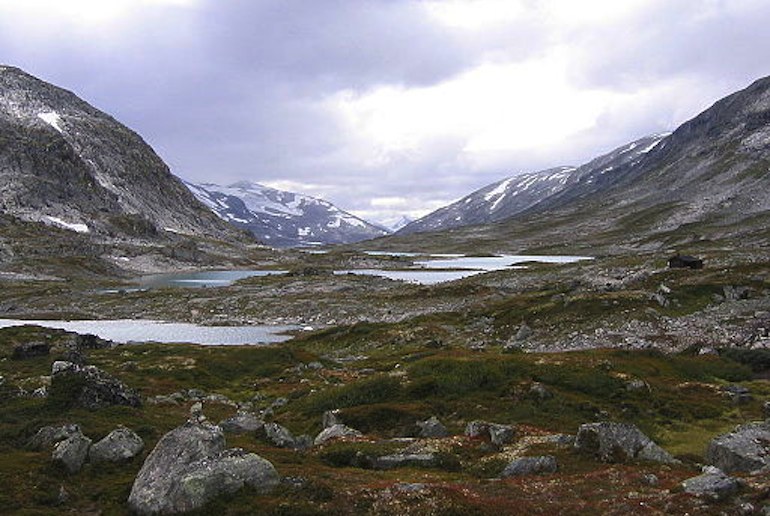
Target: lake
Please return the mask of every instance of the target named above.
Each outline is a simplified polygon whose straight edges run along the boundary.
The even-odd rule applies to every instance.
[[[0,328],[28,325],[33,325],[85,334],[93,334],[105,339],[120,343],[144,343],[148,342],[171,343],[189,343],[207,345],[248,345],[278,343],[292,339],[284,332],[300,329],[294,326],[202,326],[186,323],[171,323],[149,320],[114,320],[92,321],[88,320],[70,321],[0,319]]]
[[[193,288],[216,287],[228,286],[238,280],[253,277],[260,277],[286,274],[288,271],[268,270],[225,270],[223,271],[209,271],[193,272],[173,273],[150,275],[141,277],[136,280],[141,288],[153,288],[176,287]]]

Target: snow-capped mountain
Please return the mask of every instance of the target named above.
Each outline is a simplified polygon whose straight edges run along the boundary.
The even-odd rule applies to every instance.
[[[147,238],[155,240],[181,234],[228,240],[241,240],[244,236],[214,216],[191,195],[161,159],[139,135],[70,92],[40,80],[14,67],[0,66],[0,212],[24,222],[37,222],[61,229],[102,238]]]
[[[388,234],[386,230],[365,221],[338,208],[329,202],[301,194],[284,191],[249,182],[240,182],[225,186],[209,183],[197,184],[184,182],[195,196],[221,218],[240,228],[248,230],[264,243],[276,247],[283,247],[351,243],[378,237]]]
[[[536,172],[524,173],[508,178],[482,188],[456,202],[435,211],[407,225],[398,232],[402,234],[440,230],[471,225],[486,224],[503,220],[528,210],[552,198],[567,194],[576,195],[601,187],[605,176],[610,177],[625,164],[633,162],[656,146],[667,135],[659,134],[646,137],[623,146],[580,167],[563,166]]]

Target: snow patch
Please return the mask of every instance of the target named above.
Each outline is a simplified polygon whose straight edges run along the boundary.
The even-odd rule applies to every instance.
[[[59,114],[53,111],[51,112],[40,113],[36,116],[62,134],[64,133],[62,126],[63,121]]]
[[[85,224],[79,223],[69,223],[62,220],[56,217],[46,216],[45,219],[55,225],[64,229],[70,230],[79,233],[89,233],[90,231],[89,227]]]

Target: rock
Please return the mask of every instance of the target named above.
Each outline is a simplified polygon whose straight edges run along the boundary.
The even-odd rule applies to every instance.
[[[48,355],[50,353],[51,345],[46,343],[29,342],[16,345],[13,349],[11,358],[14,360],[24,360]]]
[[[203,412],[203,403],[199,401],[192,404],[189,411],[189,415],[191,420],[197,421],[201,423],[206,421],[206,417]]]
[[[728,476],[723,472],[717,469],[716,471],[709,471],[695,477],[683,481],[681,485],[685,492],[697,496],[720,500],[728,497],[737,491],[740,487],[738,480]]]
[[[141,406],[141,399],[137,392],[110,375],[94,366],[80,366],[71,362],[57,361],[53,363],[50,392],[50,397],[65,403],[93,410],[113,405],[125,405],[135,407]]]
[[[645,435],[634,424],[603,422],[586,424],[580,426],[574,445],[576,450],[592,454],[604,462],[624,462],[630,460],[642,460],[672,464],[677,462],[670,454],[661,448]]]
[[[750,393],[749,389],[744,386],[738,385],[729,385],[722,388],[722,390],[731,400],[735,404],[742,404],[748,402],[752,400],[752,396]]]
[[[81,428],[76,424],[67,424],[59,426],[47,426],[40,428],[36,434],[28,441],[27,445],[30,449],[39,450],[51,448],[56,444],[76,434],[81,434]]]
[[[277,447],[282,448],[296,448],[296,442],[294,437],[290,431],[284,427],[276,423],[266,423],[264,426],[265,435],[268,441]]]
[[[447,437],[449,433],[446,427],[434,416],[433,416],[427,420],[415,423],[420,429],[419,436],[423,438],[440,438]]]
[[[144,447],[144,442],[137,434],[128,428],[120,426],[90,448],[89,455],[89,459],[91,463],[108,462],[122,462],[131,460],[139,454]]]
[[[56,504],[58,505],[62,505],[68,502],[70,498],[70,494],[69,493],[64,486],[65,485],[60,485],[60,486],[56,499]]]
[[[730,433],[721,435],[713,439],[708,446],[705,459],[707,463],[717,467],[726,473],[739,472],[754,472],[770,466],[770,421],[739,426]]]
[[[80,470],[87,459],[92,440],[78,431],[78,432],[63,440],[58,442],[55,446],[52,455],[53,462],[63,465],[70,474],[76,473]]]
[[[522,457],[514,460],[507,465],[500,476],[503,478],[515,476],[520,476],[538,474],[555,473],[558,469],[558,465],[555,457],[549,455],[546,456]]]
[[[413,454],[403,453],[388,455],[379,457],[374,460],[373,465],[374,469],[391,469],[410,466],[427,467],[434,467],[438,465],[438,457],[433,453],[415,453]]]
[[[314,439],[310,436],[306,434],[303,434],[295,437],[295,449],[300,450],[307,450],[311,448],[314,444]]]
[[[340,418],[340,412],[339,408],[334,410],[329,410],[324,412],[322,416],[322,425],[324,429],[325,429],[338,424],[342,424],[342,420]]]
[[[479,438],[488,439],[494,446],[501,446],[512,443],[516,433],[516,429],[514,425],[506,425],[481,421],[473,421],[466,426],[465,435],[472,438]]]
[[[515,337],[515,341],[521,342],[526,340],[534,334],[533,330],[525,323],[523,323],[517,332]]]
[[[271,403],[270,409],[271,408],[275,410],[275,409],[280,408],[288,404],[288,399],[286,398],[281,397],[276,399]]]
[[[542,401],[553,397],[553,395],[543,384],[536,382],[531,385],[529,391],[529,395],[534,398]]]
[[[763,415],[764,415],[766,419],[770,417],[770,401],[765,401],[763,404]]]
[[[82,366],[87,364],[87,359],[81,350],[77,349],[68,349],[61,354],[60,360],[74,363]]]
[[[237,449],[225,451],[225,438],[220,428],[208,423],[191,420],[163,436],[145,461],[134,482],[128,501],[131,510],[140,514],[175,513],[199,509],[210,500],[218,496],[235,492],[244,486],[250,486],[262,492],[268,492],[281,481],[272,464],[257,455]]]
[[[627,382],[626,385],[626,390],[630,392],[649,391],[650,389],[649,385],[644,381],[640,379],[635,379]]]
[[[359,438],[364,435],[362,433],[345,425],[337,424],[330,427],[326,428],[315,437],[314,444],[317,446],[323,444],[328,441],[334,439],[355,438]]]
[[[257,432],[266,424],[254,414],[249,412],[238,412],[237,414],[220,422],[219,426],[227,433],[239,434],[246,433]]]
[[[650,473],[648,474],[644,474],[642,477],[642,482],[646,485],[654,487],[655,486],[659,485],[659,479],[657,475]]]
[[[736,286],[724,286],[723,288],[724,298],[731,301],[740,300],[744,300],[749,298],[752,290],[748,287],[742,286],[734,287]]]

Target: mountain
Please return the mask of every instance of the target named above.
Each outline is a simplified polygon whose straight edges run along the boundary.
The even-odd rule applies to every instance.
[[[491,223],[416,234],[404,234],[378,243],[379,248],[396,250],[429,248],[433,251],[489,252],[526,250],[609,252],[620,250],[652,250],[690,247],[716,241],[728,246],[770,246],[770,165],[770,78],[764,78],[718,102],[668,135],[660,135],[622,147],[573,171],[560,189],[510,217]]]
[[[340,209],[326,201],[308,196],[267,187],[252,182],[240,182],[225,186],[209,183],[199,184],[185,183],[192,193],[222,219],[240,228],[248,230],[260,240],[274,247],[283,247],[351,243],[387,235],[387,231]]]
[[[416,220],[411,217],[406,215],[401,216],[385,222],[387,226],[392,232],[395,232],[414,222]]]
[[[638,159],[657,145],[667,134],[660,134],[646,137],[616,149],[579,167],[564,166],[536,172],[525,173],[510,177],[480,189],[454,203],[439,209],[407,225],[400,230],[400,234],[440,230],[471,225],[486,224],[503,220],[531,209],[549,198],[565,192],[575,193],[578,187],[589,186],[595,190],[601,189],[607,178],[611,176],[615,170]]]
[[[139,135],[70,92],[36,78],[17,68],[0,65],[0,266],[12,259],[24,266],[23,256],[44,255],[62,260],[74,254],[86,257],[93,263],[112,253],[114,265],[123,266],[125,255],[168,251],[167,256],[198,256],[198,250],[193,240],[241,245],[254,240],[218,218],[199,202],[171,172],[164,162]],[[117,245],[138,246],[133,251],[117,250]]]

